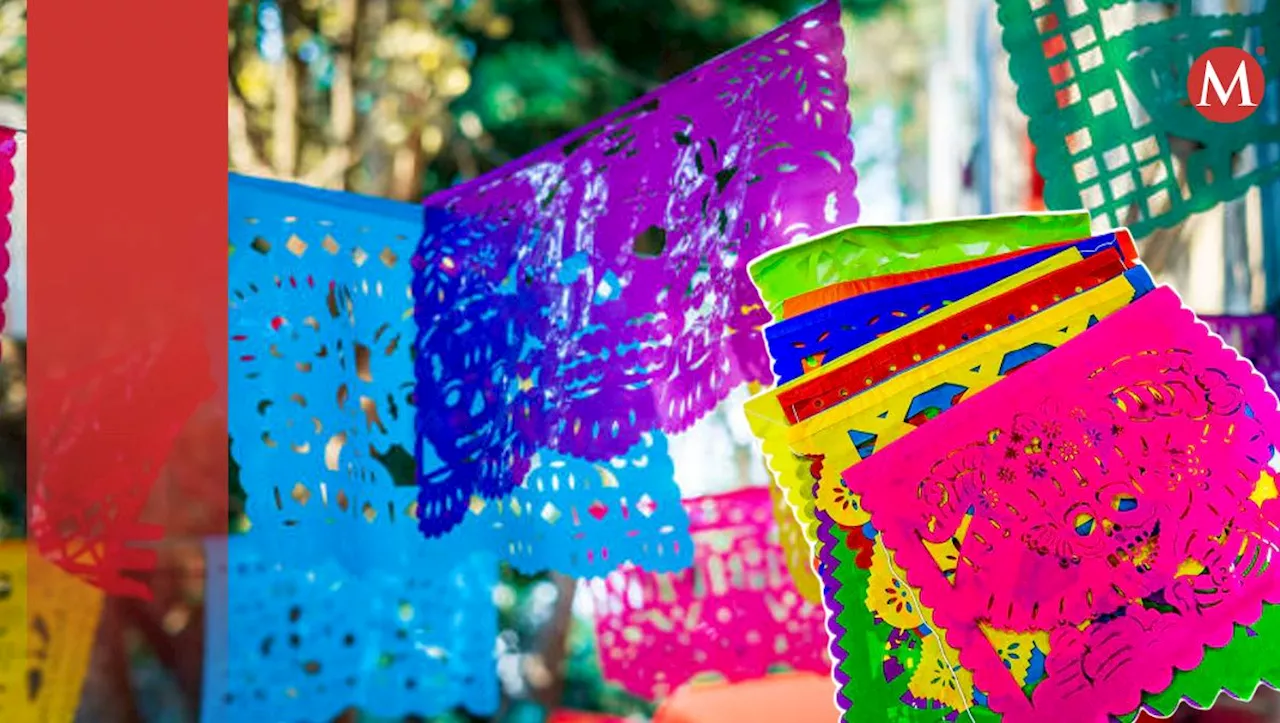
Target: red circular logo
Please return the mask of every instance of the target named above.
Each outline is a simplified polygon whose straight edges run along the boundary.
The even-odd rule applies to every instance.
[[[1263,71],[1258,61],[1249,53],[1238,47],[1221,47],[1209,50],[1195,60],[1188,75],[1187,90],[1190,103],[1204,118],[1217,123],[1233,123],[1241,121],[1252,115],[1262,102],[1265,89],[1265,81]]]

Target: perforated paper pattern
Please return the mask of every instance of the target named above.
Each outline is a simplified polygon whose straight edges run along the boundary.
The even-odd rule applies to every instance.
[[[823,456],[822,465],[809,468],[820,472],[815,481],[812,475],[803,483],[814,485],[814,506],[827,512],[840,524],[856,527],[871,521],[866,511],[842,482],[838,470],[847,469],[954,408],[985,389],[991,388],[1020,368],[1050,354],[1056,348],[1087,331],[1101,319],[1123,308],[1149,288],[1144,269],[1140,268],[1097,289],[1042,312],[938,359],[850,401],[831,414],[794,427],[788,438],[794,452]]]
[[[414,206],[232,176],[230,187],[230,433],[254,535],[309,535],[309,547],[331,550],[356,567],[394,550],[400,519],[412,519],[412,497],[396,486],[392,464],[412,465],[412,366],[408,255],[422,223]]]
[[[1259,15],[1193,15],[1191,1],[1176,2],[1177,16],[1157,20],[1145,4],[1120,0],[1069,2],[1062,0],[997,0],[1003,42],[1010,55],[1009,68],[1018,87],[1018,104],[1029,119],[1029,134],[1036,147],[1036,164],[1045,181],[1045,204],[1056,209],[1086,208],[1103,227],[1128,226],[1139,239],[1158,228],[1172,226],[1196,213],[1280,177],[1280,167],[1264,155],[1276,153],[1280,118],[1263,108],[1239,123],[1217,124],[1202,117],[1187,101],[1186,79],[1192,60],[1214,46],[1280,46],[1280,6],[1272,1]],[[1258,57],[1267,79],[1266,95],[1280,92],[1275,65],[1267,54]]]
[[[428,558],[454,548],[495,550],[526,573],[552,569],[574,575],[601,575],[628,559],[655,569],[679,569],[692,561],[692,547],[665,437],[649,433],[614,458],[589,462],[545,449],[535,455],[535,467],[507,500],[468,500],[466,523],[445,539],[427,542],[417,533],[414,467],[443,475],[446,465],[426,444],[414,460],[413,336],[410,255],[421,228],[421,210],[415,206],[232,176],[230,190],[230,433],[254,535],[268,544],[303,545],[318,556],[332,555],[350,570],[401,569],[411,560]]]
[[[1136,709],[1144,693],[1164,691],[1176,670],[1190,670],[1202,661],[1206,649],[1227,646],[1239,625],[1257,622],[1264,603],[1280,603],[1280,571],[1270,561],[1280,539],[1280,503],[1275,490],[1277,401],[1258,374],[1183,308],[1174,292],[1161,288],[1095,325],[1089,332],[1036,363],[1035,374],[1019,374],[931,423],[928,436],[910,436],[845,472],[845,481],[874,518],[879,534],[912,585],[994,711],[1013,723],[1041,720],[1050,711],[1070,710],[1083,723],[1099,723]],[[1018,685],[999,658],[994,632],[1040,632],[1049,636],[1045,679],[1029,692]],[[939,557],[940,545],[954,552]]]
[[[1146,281],[1133,282],[1122,278],[982,338],[970,346],[942,356],[906,375],[851,400],[848,404],[795,429],[792,436],[799,449],[822,450],[824,459],[806,483],[814,486],[813,520],[820,531],[818,551],[828,607],[841,613],[831,619],[837,633],[833,655],[845,699],[871,702],[871,707],[908,705],[896,714],[904,720],[931,720],[918,711],[966,710],[974,706],[974,691],[966,670],[943,676],[946,685],[931,684],[917,675],[927,653],[937,660],[955,660],[939,637],[932,637],[933,621],[914,590],[894,571],[886,551],[876,544],[875,520],[833,471],[867,460],[912,434],[927,434],[931,425],[980,392],[995,385],[1021,364],[1009,367],[1008,358],[1030,361],[1086,331],[1092,318],[1103,318],[1126,304]],[[876,659],[880,644],[892,652],[882,669],[868,675],[865,662]],[[820,533],[823,520],[840,523],[845,529]],[[842,549],[827,549],[836,534]],[[1025,639],[1018,644],[1029,652],[1034,642]],[[856,568],[872,570],[867,582]],[[897,604],[910,604],[911,610],[894,610]]]
[[[822,606],[803,600],[792,583],[782,551],[777,542],[768,489],[752,488],[728,494],[686,501],[696,546],[694,567],[685,572],[654,574],[629,566],[591,584],[604,676],[638,695],[661,698],[685,682],[705,673],[736,681],[762,676],[775,666],[825,673],[829,670]]]
[[[935,723],[941,710],[947,720],[995,721],[997,716],[981,705],[971,705],[962,714],[936,701],[913,695],[909,689],[928,645],[939,645],[932,632],[897,629],[871,615],[862,603],[863,592],[871,589],[868,564],[861,561],[865,541],[862,532],[840,528],[819,511],[824,554],[821,563],[829,573],[823,577],[823,591],[833,637],[832,648],[838,694],[842,709],[858,711],[883,710],[887,723]],[[1204,659],[1192,671],[1176,671],[1170,685],[1159,693],[1145,695],[1141,709],[1168,718],[1181,704],[1205,710],[1214,704],[1220,694],[1240,699],[1249,699],[1259,682],[1274,688],[1280,677],[1280,661],[1266,652],[1280,632],[1280,605],[1266,605],[1259,622],[1237,626],[1230,643],[1222,648],[1206,650]],[[1027,664],[1026,678],[1036,683],[1043,675],[1045,642],[1035,641],[1021,651],[1011,651]],[[946,668],[936,681],[963,681],[972,695],[972,673]],[[857,662],[884,660],[877,672],[865,675],[866,666]],[[1139,710],[1116,718],[1128,722],[1136,720]]]
[[[444,546],[457,536],[489,535],[502,557],[525,573],[549,569],[580,577],[604,576],[621,564],[631,562],[651,571],[669,571],[687,568],[693,561],[694,547],[666,439],[662,434],[642,434],[640,441],[625,453],[606,460],[592,462],[545,450],[536,455],[525,481],[503,500],[473,499],[468,520],[454,533],[439,539]]]
[[[860,389],[867,389],[900,371],[905,372],[913,365],[965,344],[1103,284],[1124,273],[1132,263],[1111,250],[1076,262],[1020,286],[1015,290],[986,299],[945,319],[887,343],[862,358],[841,366],[829,374],[817,375],[801,381],[797,386],[779,392],[778,401],[792,421],[799,422],[812,418],[848,400]]]
[[[958,314],[988,298],[994,298],[1024,283],[1067,266],[1080,258],[1078,251],[1066,250],[959,302],[934,311],[883,336],[859,349],[818,368],[806,377],[794,379],[750,398],[744,408],[752,433],[762,442],[762,451],[774,482],[782,491],[810,547],[817,542],[815,519],[812,514],[813,494],[811,467],[822,462],[822,453],[798,454],[792,451],[787,439],[795,414],[780,402],[780,396],[801,386],[805,380],[832,373],[859,360],[863,360],[892,343],[942,320]],[[881,370],[881,378],[891,372],[886,368]]]
[[[602,460],[626,451],[647,431],[680,431],[714,408],[732,389],[749,380],[768,381],[768,365],[758,329],[769,318],[743,269],[746,261],[774,247],[857,219],[839,3],[827,2],[750,43],[717,58],[568,137],[477,180],[428,198],[427,229],[419,247],[415,287],[419,405],[418,438],[434,447],[446,468],[419,473],[421,530],[432,537],[460,523],[472,494],[501,499],[522,479],[537,447]]]
[[[497,580],[497,567],[491,555],[460,551],[425,562],[406,574],[353,575],[331,561],[311,563],[256,544],[251,535],[208,543],[208,624],[202,720],[262,720],[325,723],[352,705],[378,717],[435,716],[459,706],[483,717],[495,713],[499,696],[494,653],[498,629],[491,591]]]

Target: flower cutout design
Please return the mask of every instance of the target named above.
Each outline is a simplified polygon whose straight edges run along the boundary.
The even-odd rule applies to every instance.
[[[894,570],[891,555],[880,546],[873,551],[867,595],[867,607],[881,620],[890,625],[901,630],[913,630],[925,623],[920,606],[918,592],[910,587],[903,578],[902,574]]]
[[[972,675],[960,666],[958,652],[945,643],[942,635],[935,633],[927,636],[923,642],[921,656],[908,687],[909,692],[920,698],[938,702],[952,709],[965,710],[972,704]]]

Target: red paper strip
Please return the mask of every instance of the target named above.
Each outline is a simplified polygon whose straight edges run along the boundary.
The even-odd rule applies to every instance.
[[[198,478],[179,481],[210,518],[226,522],[225,390],[226,364],[226,5],[194,2],[177,13],[172,2],[141,0],[128,5],[75,0],[61,4],[31,3],[28,12],[30,61],[29,216],[29,528],[42,554],[111,593],[147,595],[147,588],[129,575],[152,567],[156,553],[137,544],[163,535],[167,505],[152,495],[163,467],[185,465],[171,451],[183,428],[203,426],[196,437],[220,449]]]

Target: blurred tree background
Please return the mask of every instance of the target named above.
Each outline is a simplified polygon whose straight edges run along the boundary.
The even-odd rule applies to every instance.
[[[25,105],[26,93],[26,0],[0,0],[0,99]]]
[[[300,180],[312,185],[409,200],[483,172],[534,149],[615,108],[672,77],[775,26],[805,6],[797,0],[231,0],[229,36],[229,112],[232,169],[251,174]],[[851,16],[870,16],[895,0],[845,0]]]

